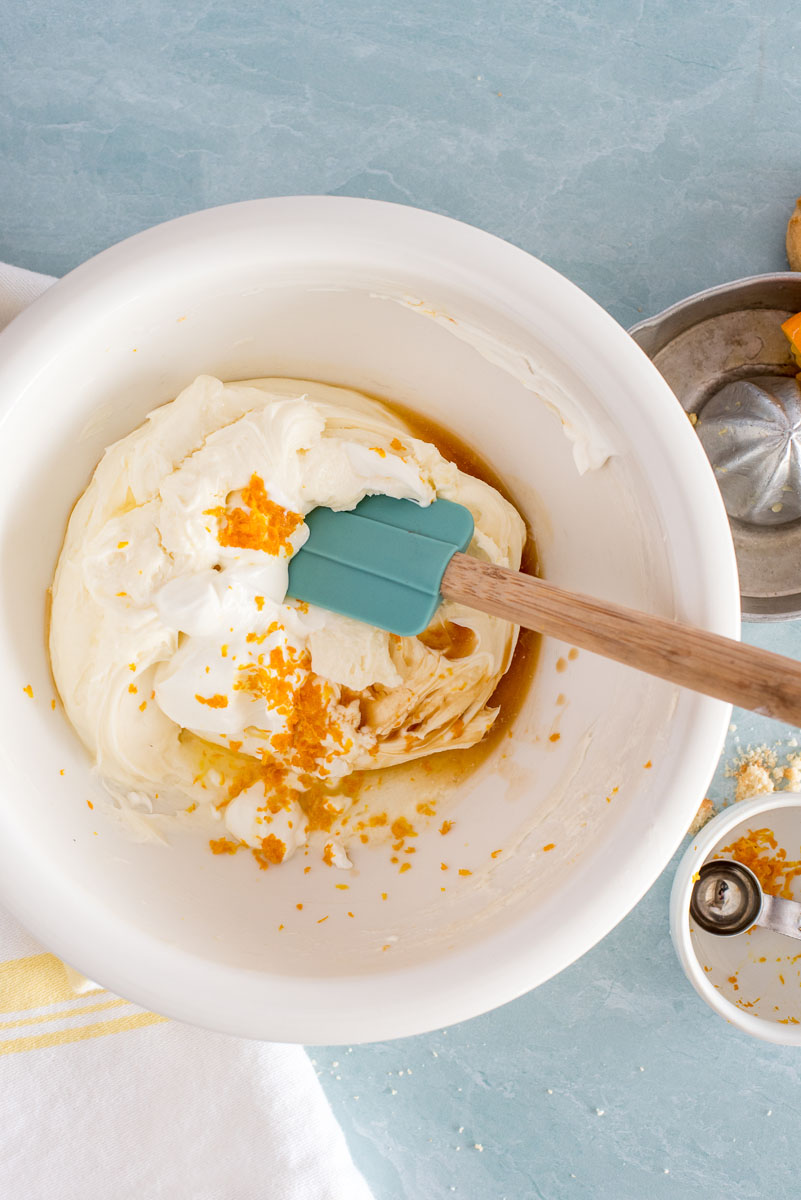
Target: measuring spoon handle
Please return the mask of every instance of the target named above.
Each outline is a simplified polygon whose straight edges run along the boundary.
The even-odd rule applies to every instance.
[[[760,926],[791,937],[801,940],[801,903],[783,898],[764,894],[761,913],[756,923]]]

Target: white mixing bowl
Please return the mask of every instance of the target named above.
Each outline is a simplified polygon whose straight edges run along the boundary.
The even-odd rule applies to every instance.
[[[230,380],[274,373],[350,385],[429,413],[479,449],[505,479],[533,527],[546,576],[561,584],[684,619],[734,637],[738,632],[738,588],[727,522],[710,469],[681,408],[643,352],[593,301],[543,263],[481,231],[423,211],[362,200],[315,197],[257,201],[203,212],[157,227],[110,249],[59,282],[0,337],[2,608],[2,801],[0,805],[0,898],[45,945],[103,985],[151,1009],[218,1030],[267,1039],[315,1042],[362,1041],[416,1033],[486,1011],[541,983],[583,954],[627,913],[663,869],[688,826],[718,758],[730,711],[726,705],[675,689],[587,654],[567,659],[567,647],[548,641],[512,733],[459,790],[447,839],[433,827],[418,838],[413,869],[399,877],[383,848],[356,849],[348,891],[334,890],[342,875],[321,864],[305,877],[301,861],[261,873],[249,859],[212,856],[202,840],[184,833],[168,846],[136,843],[102,809],[103,790],[54,698],[45,643],[46,595],[70,510],[104,449],[202,371]]]

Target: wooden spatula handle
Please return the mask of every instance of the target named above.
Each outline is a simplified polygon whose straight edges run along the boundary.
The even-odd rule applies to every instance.
[[[791,659],[689,626],[558,588],[551,583],[456,553],[445,571],[441,587],[443,596],[575,645],[679,685],[801,727],[801,663]]]

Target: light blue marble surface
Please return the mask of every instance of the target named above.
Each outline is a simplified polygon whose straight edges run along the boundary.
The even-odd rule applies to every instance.
[[[116,240],[158,221],[202,207],[255,196],[310,192],[376,197],[430,208],[482,226],[542,257],[577,283],[627,325],[698,289],[746,274],[784,268],[784,225],[801,184],[801,102],[799,13],[779,0],[537,0],[453,1],[273,0],[144,0],[136,6],[118,0],[7,0],[0,8],[0,258],[58,275]],[[666,919],[672,865],[634,912],[586,958],[528,997],[457,1028],[397,1043],[313,1051],[323,1083],[378,1200],[529,1200],[662,1200],[777,1200],[797,1196],[801,1054],[748,1040],[706,1009],[686,982],[670,946]],[[797,624],[747,628],[747,639],[801,657],[801,629]],[[783,729],[735,714],[742,741],[780,740]],[[710,795],[726,799],[730,784],[720,773]]]

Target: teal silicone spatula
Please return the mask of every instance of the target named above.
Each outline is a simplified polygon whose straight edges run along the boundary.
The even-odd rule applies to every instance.
[[[463,506],[440,498],[426,508],[408,500],[378,495],[365,497],[352,511],[340,512],[317,507],[305,518],[310,531],[309,539],[289,564],[289,595],[404,636],[420,633],[429,625],[441,601],[440,584],[453,553],[466,551],[475,530],[472,514]]]
[[[403,636],[419,634],[428,626],[442,599],[451,599],[691,689],[801,727],[801,665],[797,661],[690,626],[561,589],[546,581],[489,563],[465,553],[473,536],[473,518],[465,507],[440,498],[427,507],[383,495],[363,499],[352,511],[337,512],[319,507],[306,516],[311,536],[289,564],[289,595]]]

